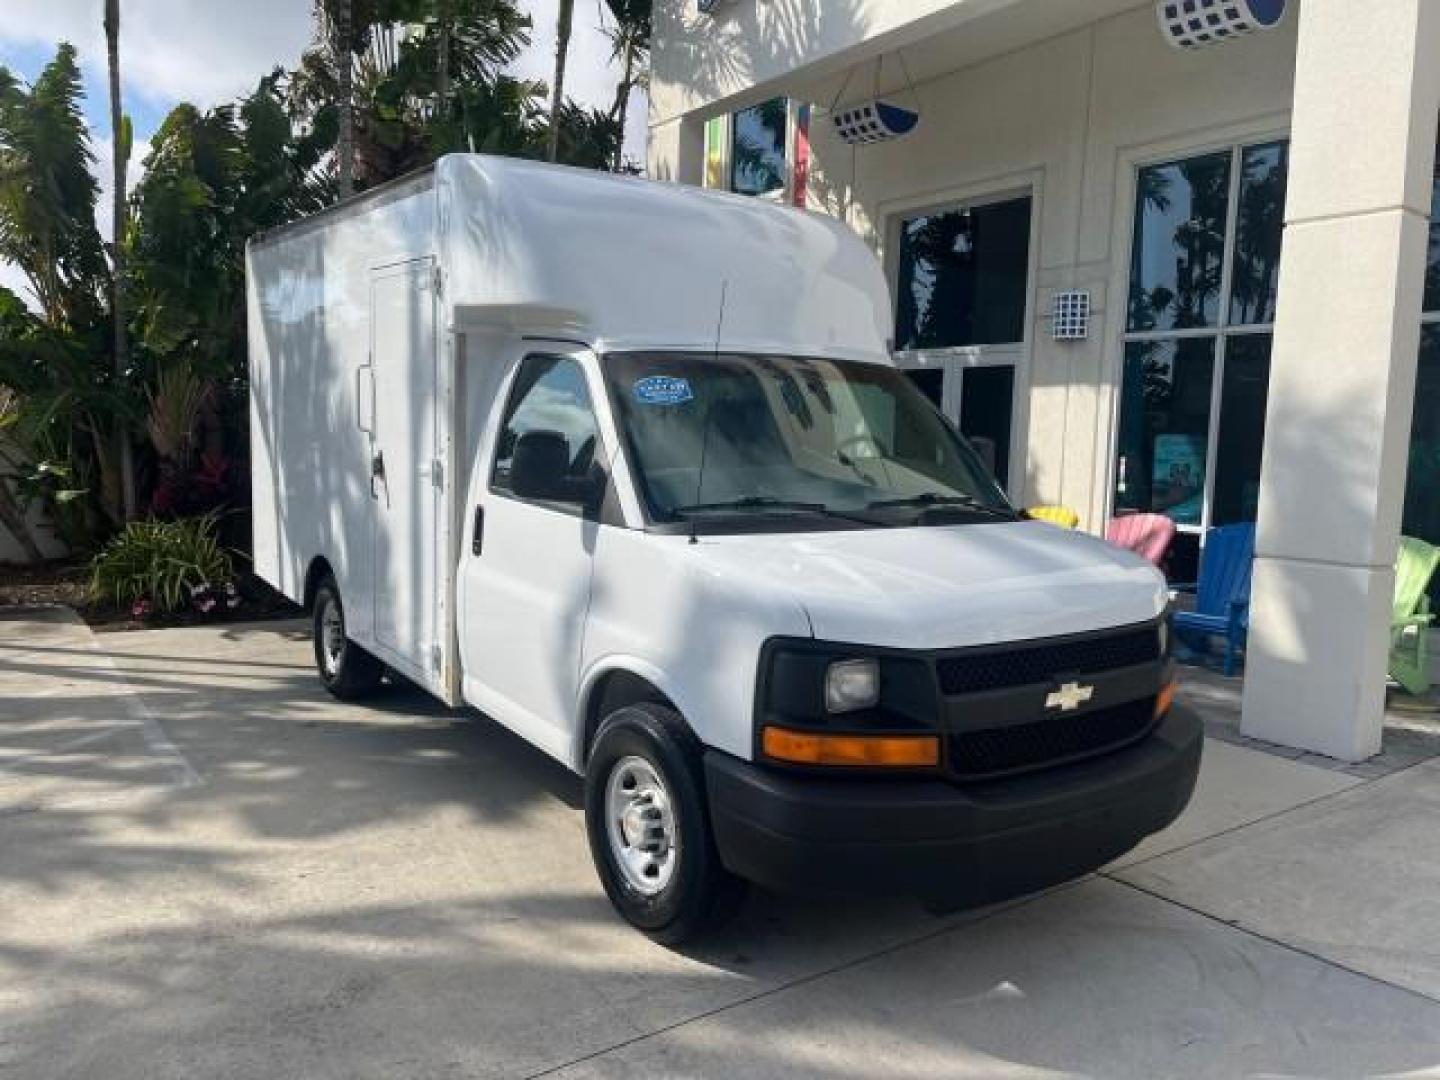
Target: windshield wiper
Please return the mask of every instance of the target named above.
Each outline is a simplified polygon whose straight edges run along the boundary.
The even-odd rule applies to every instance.
[[[958,494],[945,494],[931,491],[908,497],[872,501],[865,506],[869,510],[908,507],[914,507],[922,509],[952,506],[1007,519],[1012,519],[1014,515],[1011,511],[989,505],[971,496]]]
[[[751,510],[811,513],[872,526],[882,524],[874,519],[837,510],[824,503],[784,499],[752,495],[729,500],[692,504],[671,508],[670,512],[681,517],[710,512],[747,511]]]

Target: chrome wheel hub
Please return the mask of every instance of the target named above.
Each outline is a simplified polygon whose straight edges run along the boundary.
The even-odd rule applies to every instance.
[[[618,761],[610,772],[606,787],[607,837],[614,860],[628,884],[643,895],[654,895],[663,890],[672,879],[678,861],[679,847],[671,796],[656,769],[646,759],[630,755]]]
[[[345,637],[343,619],[340,609],[334,598],[327,594],[324,598],[320,616],[320,628],[322,661],[326,675],[333,676],[338,672],[345,643]]]

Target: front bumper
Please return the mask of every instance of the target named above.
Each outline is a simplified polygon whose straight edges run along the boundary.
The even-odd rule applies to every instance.
[[[1172,822],[1190,801],[1204,744],[1202,725],[1195,715],[1177,707],[1146,738],[1126,748],[1088,760],[1024,775],[961,786],[936,779],[836,778],[785,774],[711,750],[704,758],[713,829],[722,860],[732,872],[775,891],[913,895],[959,907],[980,906],[1049,887],[1097,869]]]

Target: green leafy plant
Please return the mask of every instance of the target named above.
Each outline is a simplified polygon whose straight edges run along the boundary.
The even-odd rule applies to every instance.
[[[216,535],[217,515],[211,514],[173,521],[138,521],[129,523],[92,561],[91,598],[135,609],[148,601],[151,610],[162,613],[174,612],[190,605],[195,594],[219,591],[230,581],[233,571],[230,555],[221,547]]]
[[[190,465],[192,438],[199,415],[211,390],[209,383],[184,366],[175,365],[164,369],[157,375],[154,387],[147,392],[150,409],[146,424],[153,445],[158,453],[182,470]]]

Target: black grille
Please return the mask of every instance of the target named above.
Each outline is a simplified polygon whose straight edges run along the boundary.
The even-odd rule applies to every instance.
[[[942,691],[948,695],[968,694],[1005,688],[1051,682],[1058,676],[1088,674],[1152,662],[1159,660],[1159,638],[1153,624],[1121,631],[1026,647],[977,650],[941,658],[936,663]]]
[[[1115,749],[1144,735],[1154,722],[1154,698],[1146,698],[1112,707],[1079,714],[1051,716],[1030,724],[950,734],[948,741],[950,772],[960,777],[974,779],[1043,766],[1050,766]]]

